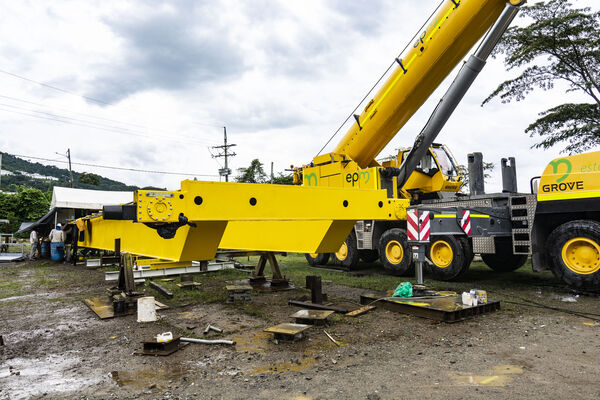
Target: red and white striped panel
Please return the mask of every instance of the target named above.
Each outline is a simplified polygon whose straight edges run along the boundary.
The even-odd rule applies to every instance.
[[[461,227],[464,232],[469,236],[471,236],[471,222],[470,211],[468,210],[463,210],[463,213],[461,221]]]
[[[419,222],[418,211],[413,209],[407,210],[407,235],[409,241],[419,241]]]
[[[420,224],[419,235],[420,241],[429,241],[430,233],[430,212],[428,211],[424,211],[420,216]]]

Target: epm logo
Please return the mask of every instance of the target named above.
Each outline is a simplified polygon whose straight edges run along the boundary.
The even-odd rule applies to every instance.
[[[359,172],[349,173],[346,176],[346,182],[352,184],[352,186],[355,186],[355,183],[361,181],[365,184],[369,182],[370,178],[370,172],[368,171],[363,171]]]
[[[558,174],[561,165],[565,166],[563,175],[562,175],[556,179],[556,183],[552,184],[547,184],[542,186],[542,191],[546,193],[551,192],[562,192],[576,190],[584,190],[584,181],[579,181],[563,182],[571,173],[572,169],[572,165],[569,159],[563,158],[555,161],[551,161],[550,164],[553,169],[553,174]]]

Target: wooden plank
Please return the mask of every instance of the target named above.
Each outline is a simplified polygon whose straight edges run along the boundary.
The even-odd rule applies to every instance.
[[[157,283],[150,281],[149,284],[152,288],[158,291],[162,294],[169,298],[171,298],[173,297],[173,293],[171,292],[166,288],[162,286]]]
[[[330,310],[335,312],[344,314],[348,313],[348,310],[344,308],[337,307],[311,303],[309,302],[305,302],[293,300],[289,300],[287,304],[306,308],[322,310]]]
[[[367,306],[362,307],[353,311],[346,313],[345,316],[352,317],[356,317],[364,314],[376,308],[376,306],[367,305]]]

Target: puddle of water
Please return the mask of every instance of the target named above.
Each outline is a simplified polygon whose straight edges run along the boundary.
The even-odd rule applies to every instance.
[[[500,364],[502,365],[497,365],[493,367],[492,368],[488,373],[492,374],[503,375],[519,374],[523,374],[524,371],[522,367],[517,365],[505,364]]]
[[[470,386],[487,386],[500,387],[505,386],[513,381],[514,379],[511,375],[518,375],[523,374],[524,370],[521,366],[508,364],[501,364],[492,367],[489,371],[486,371],[486,375],[478,375],[466,372],[448,373],[448,376],[457,383]]]
[[[286,372],[296,372],[304,370],[310,367],[315,364],[317,360],[313,357],[299,359],[297,362],[286,362],[278,361],[272,364],[264,366],[257,367],[252,370],[249,375],[261,374],[266,373],[272,373],[276,374]]]
[[[119,387],[125,386],[139,388],[147,388],[154,384],[161,383],[165,384],[169,381],[178,379],[183,377],[189,373],[189,371],[180,367],[172,367],[168,369],[157,368],[159,369],[148,369],[132,371],[111,371],[111,377]]]
[[[509,383],[513,381],[513,377],[502,375],[491,375],[493,376],[476,375],[468,373],[448,373],[449,377],[458,383],[471,386],[493,386],[498,387],[505,386]]]
[[[54,354],[42,359],[15,358],[0,365],[0,386],[6,393],[10,393],[11,399],[17,400],[40,396],[45,393],[59,393],[76,390],[93,385],[104,379],[98,376],[76,376],[77,367],[82,360],[78,357],[71,357],[67,355],[58,355]],[[12,372],[19,372],[19,375],[12,375],[9,366],[13,367]]]
[[[261,330],[260,331],[250,332],[245,332],[233,335],[231,340],[236,342],[235,350],[239,352],[244,352],[244,351],[256,353],[266,353],[270,346],[269,339],[273,336],[270,334]]]

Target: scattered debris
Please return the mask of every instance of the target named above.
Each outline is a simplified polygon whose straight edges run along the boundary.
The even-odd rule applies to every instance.
[[[154,322],[157,318],[155,306],[155,299],[151,295],[146,297],[142,297],[138,298],[137,303],[137,322]]]
[[[345,316],[352,317],[356,317],[364,314],[376,308],[376,306],[368,305],[352,311],[345,314]]]
[[[306,276],[306,288],[311,291],[311,302],[317,304],[321,304],[327,300],[327,295],[322,292],[322,282],[320,276],[312,276],[308,275],[310,276]]]
[[[297,341],[303,339],[306,335],[305,331],[312,327],[311,325],[300,324],[290,323],[283,323],[278,325],[264,329],[264,332],[273,333],[275,341]]]
[[[164,295],[169,298],[173,298],[173,293],[169,291],[169,290],[162,286],[157,283],[150,281],[149,284],[149,286],[156,290]]]
[[[324,310],[330,310],[339,313],[347,314],[349,310],[343,308],[332,306],[323,305],[319,304],[315,304],[310,302],[306,302],[294,300],[290,300],[289,299],[288,304],[311,309]]]
[[[572,296],[565,296],[561,298],[561,300],[562,302],[573,303],[577,302],[579,295],[576,295]]]
[[[319,325],[327,325],[327,318],[335,311],[327,310],[310,310],[304,309],[298,311],[291,316],[291,318],[295,318],[296,323],[300,324]]]
[[[192,338],[183,338],[183,337],[179,339],[183,342],[186,342],[200,344],[210,344],[208,345],[217,344],[234,345],[237,343],[234,341],[221,339],[217,340],[198,339]]]
[[[227,302],[229,303],[233,303],[237,301],[247,302],[251,302],[251,296],[252,286],[248,285],[226,285],[227,295],[228,293]]]
[[[366,305],[376,302],[381,307],[389,310],[445,322],[454,322],[473,317],[477,315],[492,312],[500,309],[500,301],[488,299],[488,303],[475,306],[468,306],[462,305],[462,296],[441,296],[430,298],[405,299],[395,298],[380,298],[371,294],[360,296],[360,303]]]
[[[0,335],[0,346],[4,346],[4,343],[2,335]]]
[[[159,343],[159,337],[165,340],[164,333],[156,337],[142,341],[143,345],[143,349],[135,351],[133,354],[144,355],[167,356],[177,351],[181,348],[187,345],[187,343],[182,343],[181,337],[176,335],[171,335],[171,340],[161,341]]]
[[[340,347],[342,345],[337,341],[326,331],[324,329],[323,331],[326,335],[336,346]]]
[[[208,334],[211,330],[222,334],[223,330],[217,327],[213,326],[210,324],[208,324],[203,333],[204,333],[204,335]]]

